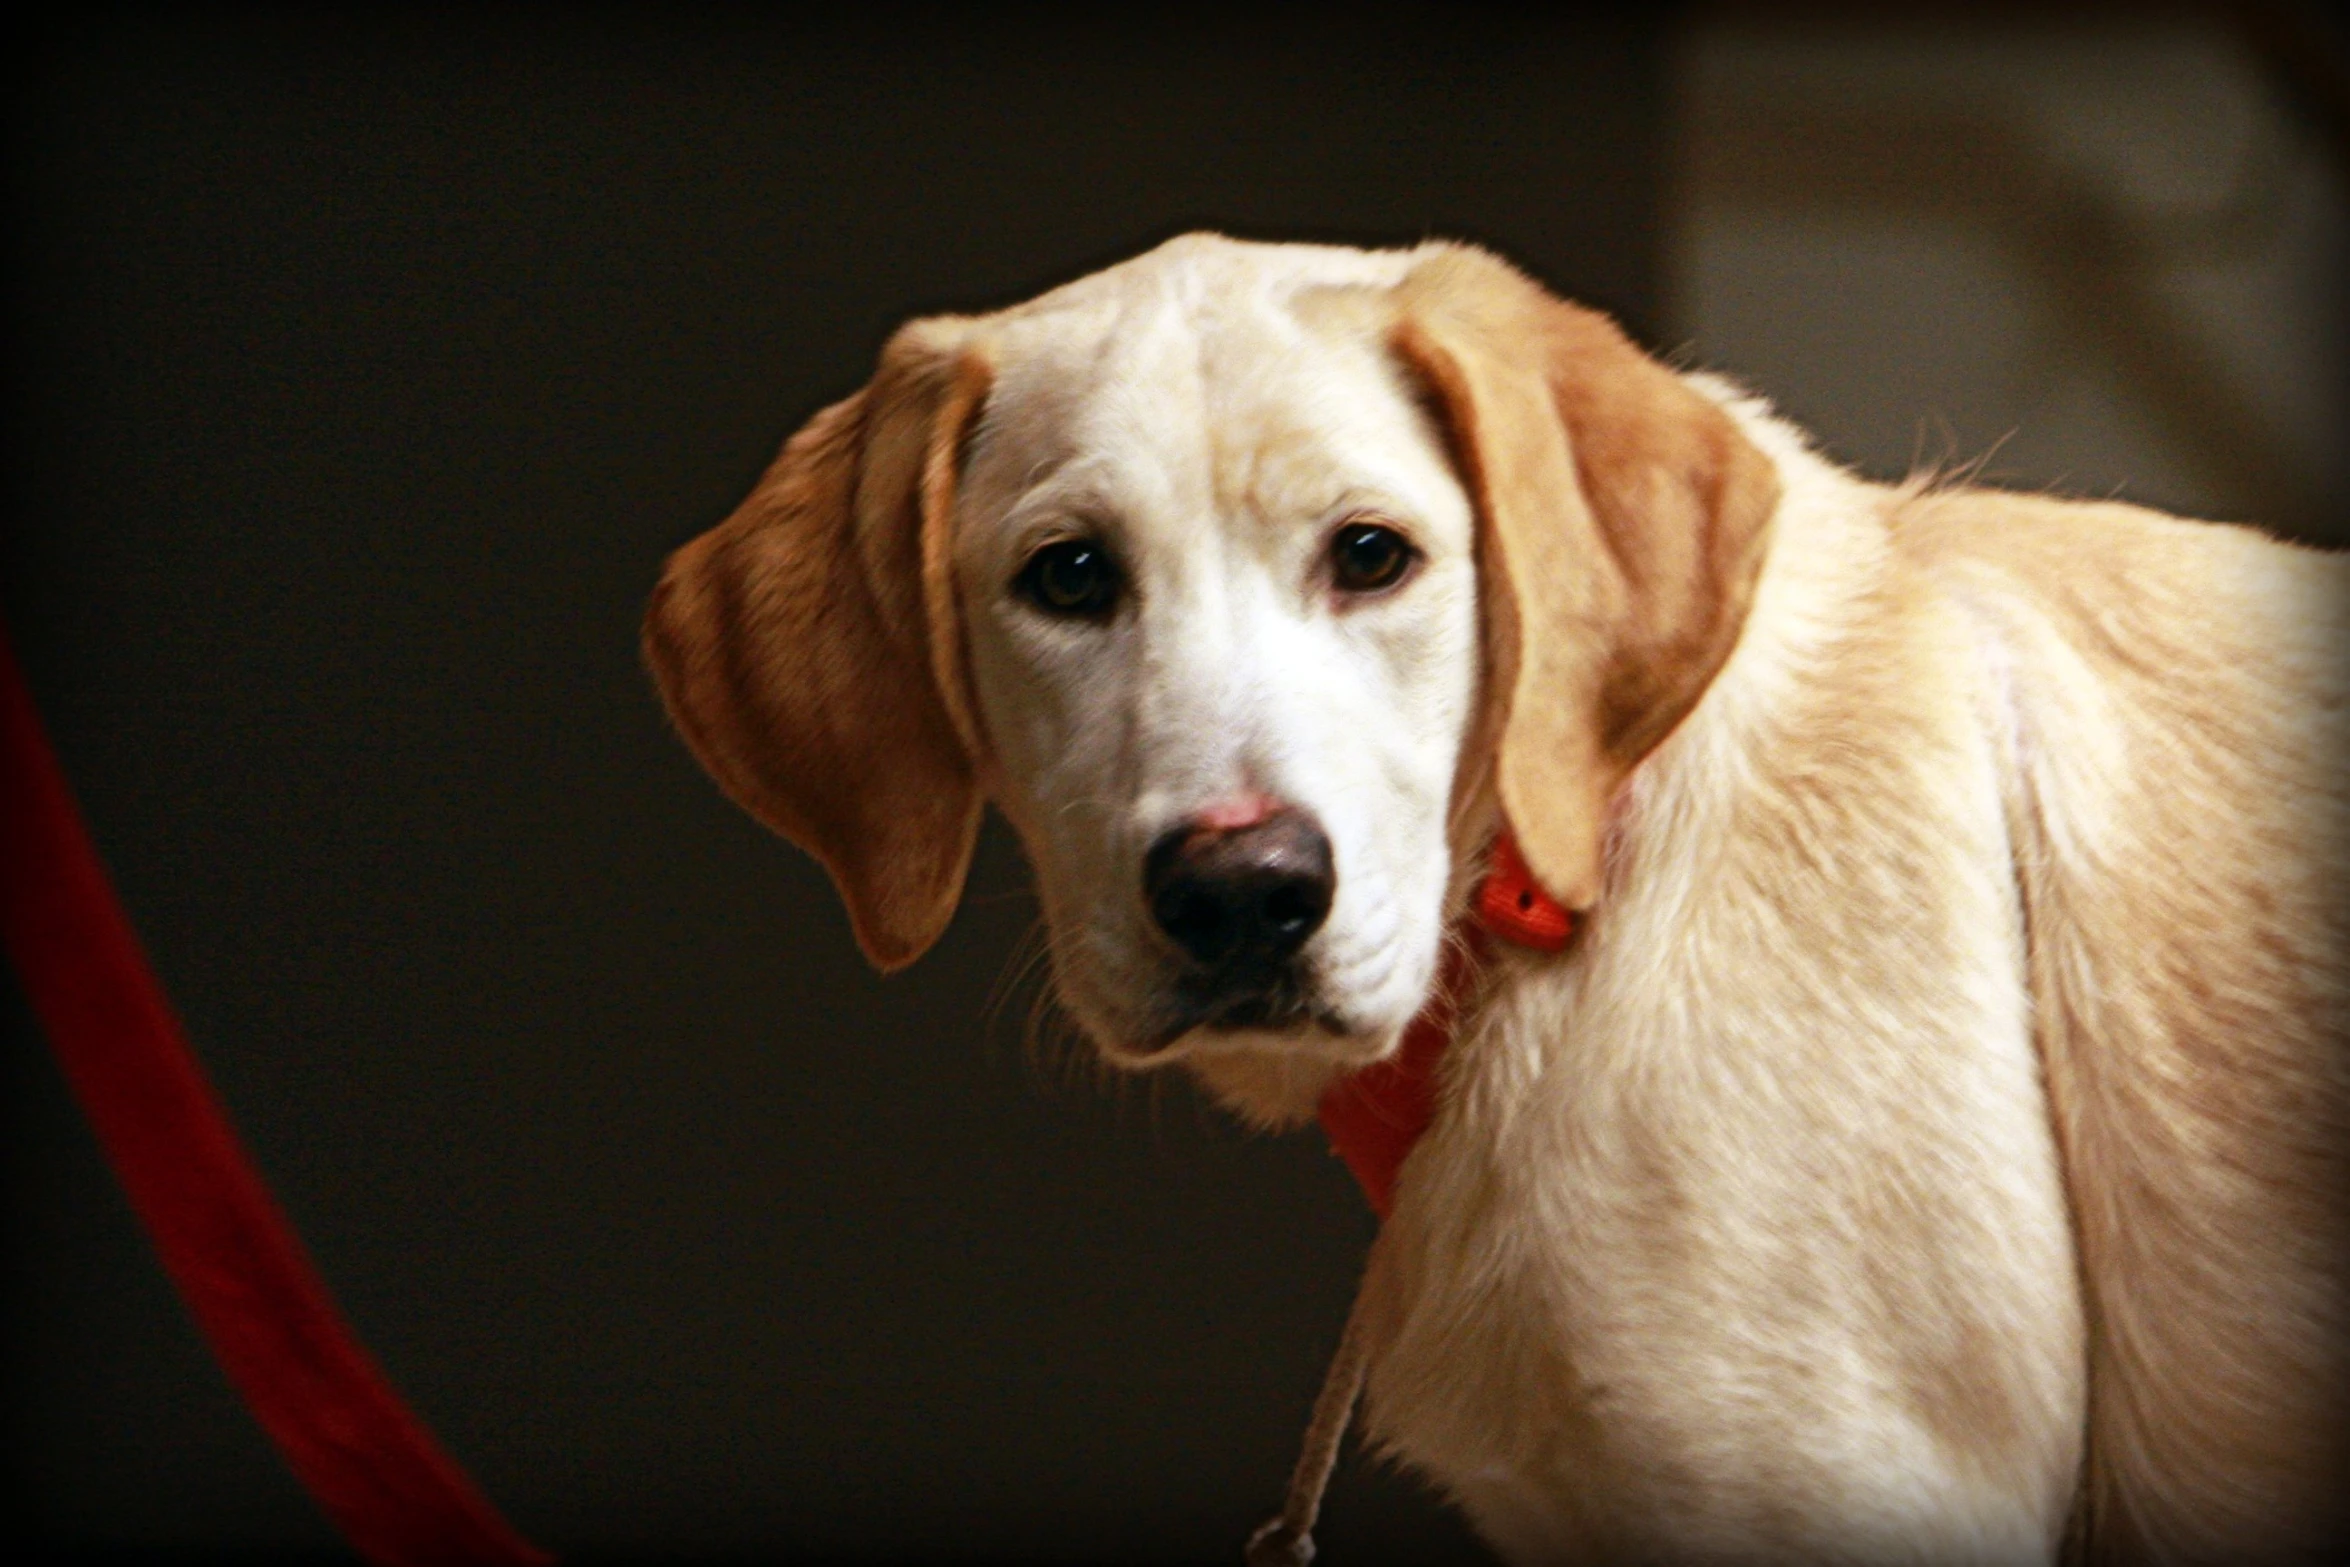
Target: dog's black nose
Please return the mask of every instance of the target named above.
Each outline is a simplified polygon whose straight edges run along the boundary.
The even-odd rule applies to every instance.
[[[1235,828],[1180,826],[1162,835],[1146,855],[1143,890],[1155,922],[1186,954],[1211,969],[1271,966],[1293,955],[1324,924],[1334,895],[1335,878],[1330,841],[1305,811],[1283,809],[1253,824]]]

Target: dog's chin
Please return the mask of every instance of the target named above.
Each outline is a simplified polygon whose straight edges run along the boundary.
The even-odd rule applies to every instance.
[[[1346,1070],[1333,1060],[1293,1053],[1269,1054],[1236,1051],[1192,1056],[1183,1061],[1184,1069],[1224,1108],[1252,1127],[1276,1131],[1293,1129],[1312,1120],[1326,1091]]]
[[[1221,1105],[1255,1127],[1286,1130],[1313,1118],[1322,1095],[1338,1077],[1389,1056],[1400,1041],[1401,1028],[1364,1028],[1331,1014],[1309,1012],[1281,1020],[1247,1021],[1245,1011],[1242,1020],[1224,1019],[1197,1024],[1138,1048],[1097,1037],[1097,1045],[1110,1064],[1130,1071],[1179,1065],[1193,1076]]]
[[[1184,1060],[1185,1067],[1219,1103],[1252,1125],[1273,1129],[1291,1128],[1312,1118],[1331,1084],[1346,1074],[1391,1055],[1401,1038],[1401,1029],[1376,1030],[1333,1028],[1318,1023],[1299,1029],[1279,1031],[1241,1030],[1208,1033]]]

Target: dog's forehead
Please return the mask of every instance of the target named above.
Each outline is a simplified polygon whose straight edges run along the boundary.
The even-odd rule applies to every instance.
[[[1111,320],[1146,302],[1171,303],[1190,311],[1210,311],[1239,302],[1271,303],[1315,289],[1391,287],[1402,280],[1419,258],[1418,251],[1371,251],[1339,246],[1242,241],[1204,232],[1174,238],[1147,252],[1067,283],[988,319],[1004,326],[1088,316]]]
[[[1310,492],[1329,486],[1334,468],[1360,470],[1372,485],[1424,487],[1429,444],[1383,348],[1381,299],[1408,267],[1408,253],[1258,245],[1192,235],[987,320],[995,378],[971,464],[974,495],[1003,505],[1046,484],[1141,491],[1175,510],[1270,515],[1320,504]]]

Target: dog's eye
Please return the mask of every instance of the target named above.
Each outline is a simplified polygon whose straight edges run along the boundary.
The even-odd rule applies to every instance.
[[[1063,617],[1102,618],[1114,608],[1122,585],[1117,567],[1107,550],[1089,539],[1062,540],[1040,548],[1027,560],[1014,586],[1046,613]]]
[[[1392,528],[1374,524],[1351,524],[1339,531],[1330,544],[1334,584],[1343,592],[1362,594],[1385,590],[1403,579],[1418,553],[1403,536]]]

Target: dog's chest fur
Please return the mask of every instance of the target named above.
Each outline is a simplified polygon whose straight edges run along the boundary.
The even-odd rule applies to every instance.
[[[1892,549],[1869,492],[1813,471],[1800,477],[1744,644],[1701,707],[1637,778],[1601,908],[1568,961],[1503,959],[1451,1056],[1439,1120],[1411,1161],[1373,1269],[1372,1432],[1454,1492],[1504,1553],[1536,1558],[1580,1538],[1598,1553],[1899,1554],[1937,1534],[1951,1556],[2028,1558],[2046,1549],[2071,1499],[2082,1417],[2079,1296],[2023,984],[2023,939],[1980,652],[1970,626]]]

